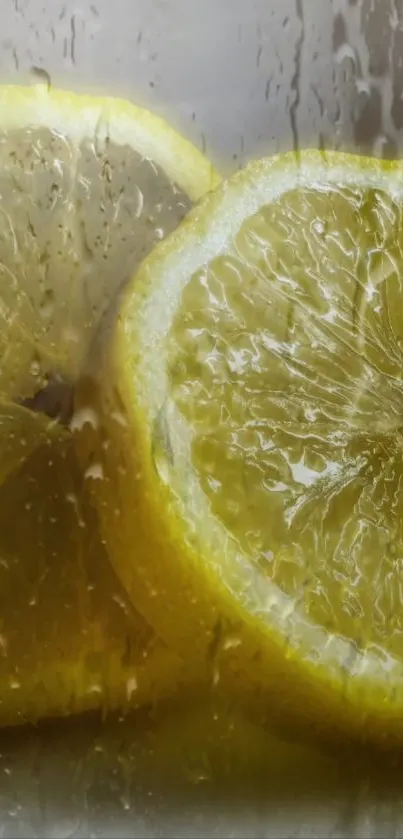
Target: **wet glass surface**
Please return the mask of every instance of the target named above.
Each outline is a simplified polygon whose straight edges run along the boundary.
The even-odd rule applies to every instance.
[[[78,681],[82,699],[71,698],[67,711],[101,707],[101,715],[0,732],[0,831],[5,836],[214,836],[399,836],[402,831],[401,773],[393,767],[381,778],[382,759],[364,755],[356,765],[350,756],[327,757],[262,733],[208,696],[200,706],[176,707],[159,703],[127,717],[101,716],[106,707],[96,687],[109,681],[104,664],[109,645],[123,674],[117,703],[128,711],[135,700],[139,677],[135,646],[127,642],[125,602],[116,580],[105,575],[99,594],[91,588],[91,569],[81,568],[79,578],[68,565],[74,552],[50,571],[32,566],[11,609],[12,581],[18,580],[21,551],[17,529],[24,520],[23,504],[33,504],[38,493],[30,478],[20,499],[21,517],[15,528],[6,523],[12,490],[2,504],[0,660],[0,684],[8,684],[11,705],[38,644],[44,662],[51,639],[60,655],[59,681],[70,680],[69,659],[86,653],[83,637],[91,626],[90,659],[86,661],[88,681]],[[398,0],[309,0],[228,0],[191,3],[186,0],[98,0],[76,4],[68,0],[3,0],[0,52],[0,80],[54,85],[125,96],[160,113],[205,151],[224,173],[232,172],[252,158],[277,151],[308,146],[359,151],[386,157],[400,156],[403,146],[403,4]],[[104,157],[84,148],[80,150],[98,187],[97,202],[107,199],[129,220],[137,215],[139,178],[147,163],[136,161],[136,185],[132,190],[122,170],[111,185]],[[85,178],[78,183],[71,226],[80,256],[98,253],[97,277],[105,277],[104,252],[87,217]],[[73,538],[81,515],[74,503],[74,486],[65,513],[66,538]],[[56,208],[61,167],[55,180],[45,165],[50,187],[51,224],[58,224]],[[52,598],[49,633],[37,608]],[[51,515],[52,504],[34,516],[34,538],[41,541],[40,515]],[[81,612],[69,615],[69,604],[75,601],[77,587],[81,592]],[[45,458],[49,485],[57,484],[50,455]],[[45,320],[53,304],[44,286],[42,313]],[[57,543],[49,525],[46,529],[50,558]],[[150,639],[135,627],[131,630],[147,651]],[[27,153],[35,155],[39,138],[30,137]],[[30,400],[37,390],[30,382],[23,395]],[[131,197],[127,204],[118,200],[122,187]],[[119,271],[124,279],[127,271],[119,252]],[[11,190],[16,201],[22,185],[15,182]],[[93,314],[94,300],[89,292],[85,302]],[[46,244],[45,229],[40,229],[41,251]],[[94,563],[105,560],[101,545]],[[50,491],[59,517],[56,489]],[[172,200],[170,189],[157,203]],[[179,216],[184,212],[183,199],[178,197]],[[12,659],[7,635],[16,646]],[[105,212],[105,225],[117,221]],[[71,364],[73,355],[65,351],[64,358]],[[9,380],[4,362],[0,374]],[[55,373],[66,374],[66,362]],[[59,346],[59,328],[52,339]],[[388,604],[399,614],[400,604]],[[77,318],[85,311],[79,302]],[[6,289],[5,272],[0,277]]]

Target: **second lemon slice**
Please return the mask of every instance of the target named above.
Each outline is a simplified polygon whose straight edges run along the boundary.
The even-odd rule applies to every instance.
[[[98,324],[119,289],[151,247],[178,224],[194,201],[217,182],[217,176],[204,156],[158,117],[127,102],[106,98],[80,96],[39,86],[32,87],[0,86],[0,461],[3,461],[2,404],[7,414],[14,410],[16,440],[25,434],[12,403],[29,399],[55,380],[73,383],[79,373]],[[31,444],[40,425],[31,414]],[[17,451],[14,466],[21,461]],[[8,472],[13,465],[8,457]]]
[[[77,467],[72,440],[49,440],[37,449],[20,470],[13,473],[0,489],[0,726],[33,723],[45,717],[67,716],[89,710],[102,710],[104,714],[117,710],[124,713],[145,705],[153,705],[176,692],[181,696],[197,675],[184,665],[176,654],[170,652],[145,621],[132,607],[110,564],[99,534],[95,513],[88,502],[86,482]]]
[[[131,596],[159,633],[185,656],[199,656],[217,683],[228,674],[239,692],[250,690],[263,708],[285,707],[316,726],[343,728],[381,737],[389,726],[402,737],[403,701],[403,515],[403,312],[402,247],[403,172],[402,165],[334,154],[304,151],[253,164],[205,200],[174,235],[147,259],[126,295],[102,371],[100,401],[107,444],[100,452],[105,479],[95,484],[111,556]]]

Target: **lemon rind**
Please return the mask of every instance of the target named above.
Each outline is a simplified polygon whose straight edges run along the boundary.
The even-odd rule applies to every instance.
[[[176,183],[194,202],[220,182],[220,178],[211,163],[192,143],[183,137],[162,118],[145,109],[119,98],[86,95],[50,88],[43,84],[38,84],[31,87],[8,85],[0,86],[0,123],[2,129],[13,130],[31,128],[48,128],[65,136],[78,145],[86,139],[93,138],[101,147],[107,138],[114,144],[121,146],[128,145],[144,157],[152,160],[163,169],[170,180]]]

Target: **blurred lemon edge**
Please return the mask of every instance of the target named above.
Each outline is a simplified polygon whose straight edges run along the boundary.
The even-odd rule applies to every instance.
[[[79,476],[72,439],[66,434],[62,439],[54,438],[47,441],[1,487],[0,575],[2,582],[2,597],[0,627],[0,725],[9,726],[97,710],[105,714],[115,711],[126,713],[147,704],[152,705],[188,689],[191,693],[198,681],[197,666],[191,667],[159,640],[143,618],[132,609],[109,562],[98,533],[96,518],[86,500],[85,484]],[[26,510],[24,531],[15,526],[20,506]],[[40,487],[44,492],[36,503]]]
[[[0,126],[9,131],[45,127],[65,135],[74,143],[92,136],[100,142],[107,139],[120,146],[129,145],[145,157],[152,159],[193,201],[197,201],[206,191],[214,188],[221,179],[207,158],[160,117],[127,101],[110,97],[88,96],[50,88],[44,83],[29,87],[10,85],[0,86]],[[155,645],[135,674],[122,663],[120,646],[116,651],[105,633],[104,644],[104,660],[99,673],[88,675],[84,658],[69,658],[68,647],[75,643],[54,647],[54,662],[48,648],[45,663],[39,653],[32,674],[22,668],[19,675],[18,662],[6,662],[4,679],[0,678],[0,723],[4,725],[33,722],[43,717],[56,716],[101,708],[109,710],[131,708],[170,695],[191,681],[189,666],[157,640]],[[38,426],[38,447],[43,443],[43,427],[52,440],[60,436],[61,442],[66,440],[65,431],[44,420]],[[27,466],[35,447],[33,443],[27,449],[25,458],[18,461],[18,471],[24,461]],[[136,643],[136,614],[133,624],[128,630]],[[139,617],[139,627],[144,635],[144,620]],[[16,671],[11,678],[10,668]]]
[[[51,654],[46,662],[38,661],[37,665],[32,662],[32,672],[25,667],[20,678],[0,678],[0,726],[5,727],[28,724],[34,724],[46,719],[64,718],[88,712],[100,712],[105,716],[118,711],[125,715],[146,706],[153,706],[182,693],[191,695],[197,683],[197,678],[191,678],[183,662],[160,643],[148,653],[141,665],[125,667],[122,662],[121,651],[113,647],[106,634],[103,641],[103,658],[100,670],[89,673],[85,655],[79,660],[69,659],[61,648],[55,648],[53,660]],[[128,634],[135,644],[136,629],[134,620]]]

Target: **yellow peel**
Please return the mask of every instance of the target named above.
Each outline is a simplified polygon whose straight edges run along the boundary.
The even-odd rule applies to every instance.
[[[153,160],[192,200],[196,201],[220,182],[220,178],[212,165],[203,154],[169,125],[165,120],[149,111],[122,99],[78,94],[46,87],[43,83],[30,87],[4,86],[0,88],[0,126],[9,130],[25,130],[28,126],[49,128],[67,137],[78,146],[83,139],[93,137],[101,146],[107,136],[112,144],[134,148],[146,158]]]

